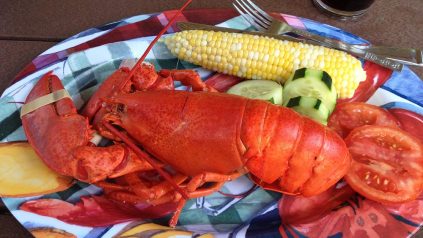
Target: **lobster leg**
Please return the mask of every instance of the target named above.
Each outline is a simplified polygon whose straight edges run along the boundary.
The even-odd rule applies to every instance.
[[[229,175],[226,175],[208,172],[203,173],[193,177],[188,183],[186,189],[188,193],[189,198],[193,198],[205,196],[209,195],[214,192],[217,192],[225,182],[232,180],[242,175],[243,174],[237,171]],[[178,221],[181,212],[186,202],[186,199],[180,198],[177,208],[169,223],[169,226],[175,227]],[[209,182],[215,183],[211,187],[199,189],[202,185]]]
[[[106,193],[116,191],[125,190],[129,190],[129,187],[125,185],[115,184],[117,183],[111,183],[104,181],[100,181],[94,184],[97,186],[103,188],[104,191],[106,191]]]
[[[130,175],[125,175],[128,185],[124,186],[120,185],[112,184],[103,181],[96,184],[105,189],[107,196],[115,200],[132,203],[146,203],[153,205],[159,205],[165,203],[178,201],[178,205],[176,210],[170,221],[170,226],[175,226],[178,220],[180,214],[185,204],[187,199],[182,198],[181,194],[174,192],[168,181],[164,181],[151,187],[146,186],[148,183],[139,177],[135,172]],[[185,186],[186,191],[190,199],[209,195],[214,192],[217,192],[225,182],[232,180],[242,175],[240,172],[235,172],[229,175],[217,174],[218,173],[205,172],[192,178]],[[179,185],[187,179],[187,176],[178,174],[172,177],[173,182]],[[200,187],[207,183],[212,183],[212,185],[205,188]]]
[[[141,159],[131,150],[126,146],[125,145],[126,152],[128,155],[126,159],[117,167],[113,170],[113,173],[108,175],[108,178],[116,178],[126,174],[129,174],[136,171],[149,171],[154,169],[151,165],[150,163],[143,159]],[[164,166],[164,164],[158,161],[157,162],[156,164],[160,167]]]
[[[180,81],[183,85],[187,86],[191,86],[193,91],[201,91],[218,92],[217,90],[203,82],[198,74],[198,73],[193,70],[172,70],[164,69],[159,71],[159,75],[163,77],[170,77],[175,81]]]
[[[158,183],[151,186],[152,182],[144,179],[140,178],[137,172],[123,176],[128,185],[120,185],[113,183],[102,181],[96,184],[104,189],[108,197],[112,198],[116,200],[124,202],[137,203],[147,203],[153,205],[158,205],[163,203],[175,201],[176,199],[176,194],[173,189],[170,185],[168,181],[163,181]],[[173,182],[179,185],[184,182],[188,177],[183,175],[179,174],[172,177]]]
[[[131,185],[131,189],[136,195],[150,203],[159,204],[161,203],[155,200],[157,200],[157,199],[167,195],[170,192],[174,190],[170,185],[168,181],[164,181],[151,187],[151,188],[146,187],[144,181],[141,179],[138,180],[140,181],[136,184]],[[183,183],[187,178],[188,177],[180,174],[175,175],[171,178],[173,182],[179,185]],[[171,195],[174,199],[175,195]]]

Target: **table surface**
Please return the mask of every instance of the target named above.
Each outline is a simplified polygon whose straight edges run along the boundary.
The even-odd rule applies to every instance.
[[[55,44],[83,30],[131,16],[179,8],[184,0],[139,0],[135,1],[125,0],[93,0],[89,1],[81,0],[66,1],[44,0],[33,1],[29,0],[18,0],[14,1],[0,0],[0,94],[5,90],[16,74],[34,58]],[[423,48],[423,0],[389,0],[377,1],[364,16],[355,21],[342,21],[328,17],[317,10],[313,5],[311,0],[254,0],[264,8],[269,10],[307,18],[338,27],[367,39],[374,44],[404,47]],[[0,201],[0,237],[32,237],[29,233],[20,225]],[[195,0],[188,8],[231,8],[231,1],[213,0]],[[423,79],[423,68],[412,67],[413,71]],[[423,231],[414,237],[423,238]]]

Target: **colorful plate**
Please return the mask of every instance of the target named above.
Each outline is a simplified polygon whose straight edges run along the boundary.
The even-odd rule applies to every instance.
[[[355,196],[347,203],[315,222],[296,226],[284,223],[279,216],[278,203],[281,195],[258,188],[253,190],[242,198],[232,198],[216,193],[204,198],[190,200],[182,212],[178,229],[184,229],[199,234],[212,233],[220,237],[347,237],[400,237],[410,236],[419,229],[423,222],[423,196],[418,200],[398,206],[386,206]],[[66,88],[71,94],[78,107],[82,106],[99,84],[125,60],[139,57],[152,39],[176,11],[168,11],[159,14],[143,15],[133,17],[82,32],[51,48],[35,59],[17,76],[13,85],[6,90],[0,99],[0,140],[5,141],[26,140],[19,117],[20,104],[8,103],[23,101],[35,82],[45,73],[51,70],[61,78]],[[141,223],[141,220],[128,221],[127,216],[117,212],[111,215],[100,198],[84,199],[84,205],[97,208],[111,217],[118,213],[122,216],[121,223],[108,226],[108,222],[86,214],[75,213],[71,216],[58,216],[62,220],[25,211],[19,208],[25,201],[53,198],[72,203],[81,202],[81,196],[100,194],[102,190],[90,184],[79,183],[65,191],[40,197],[14,198],[4,198],[3,201],[20,223],[26,228],[35,232],[59,233],[84,237],[112,237]],[[364,101],[390,108],[404,108],[423,116],[423,82],[406,66],[402,72],[392,72],[368,62],[363,62],[363,66],[367,71],[368,79],[354,99]],[[179,17],[179,21],[189,21],[242,29],[251,28],[231,10],[189,10]],[[340,39],[349,43],[368,44],[365,40],[336,28],[306,19],[280,14],[275,15],[283,18],[290,24],[323,35]],[[196,68],[204,80],[211,77],[213,73],[186,62],[179,61],[173,57],[160,41],[146,59],[158,68]],[[246,176],[225,185],[223,192],[237,194],[247,191],[253,186]],[[152,235],[167,229],[151,224],[145,224],[128,232]],[[158,224],[166,224],[166,217],[151,221]],[[176,28],[172,27],[167,33],[173,33]],[[191,237],[192,233],[179,234]],[[60,206],[50,208],[61,210]]]

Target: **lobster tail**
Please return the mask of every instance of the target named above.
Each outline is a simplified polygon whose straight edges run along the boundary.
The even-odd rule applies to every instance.
[[[325,140],[326,130],[321,126],[310,119],[306,118],[303,118],[303,130],[300,136],[298,145],[295,152],[289,161],[289,166],[290,168],[281,179],[280,185],[283,190],[292,193],[299,193],[305,183],[310,179],[316,159],[319,155],[322,149]]]
[[[337,182],[347,171],[351,160],[346,146],[342,139],[335,133],[317,122],[301,116],[291,109],[275,106],[264,102],[252,100],[247,104],[241,131],[241,139],[246,149],[243,158],[254,182],[267,189],[290,194],[302,194],[306,197],[321,193]],[[267,104],[265,106],[259,104]]]
[[[319,154],[316,158],[314,162],[311,176],[299,192],[305,196],[310,196],[322,193],[342,178],[347,172],[350,167],[351,159],[348,149],[342,139],[333,131],[325,126],[325,138],[323,142],[322,148]]]
[[[283,175],[288,169],[288,162],[295,149],[298,140],[297,139],[301,133],[303,125],[301,116],[289,109],[275,106],[267,102],[255,100],[250,100],[246,107],[241,128],[241,140],[247,149],[244,157],[248,170],[255,176],[260,178],[263,182],[271,184]]]

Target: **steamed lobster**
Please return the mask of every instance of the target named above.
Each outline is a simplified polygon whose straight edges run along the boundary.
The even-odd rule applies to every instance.
[[[83,116],[79,115],[71,99],[65,97],[48,103],[22,116],[22,123],[29,142],[45,163],[56,172],[103,187],[107,196],[115,200],[126,202],[142,202],[154,205],[178,201],[178,207],[169,225],[175,225],[186,199],[207,195],[218,190],[225,182],[248,172],[253,181],[264,188],[284,193],[310,196],[323,192],[344,176],[350,165],[350,155],[342,139],[334,132],[326,127],[300,115],[288,108],[280,107],[267,102],[220,93],[203,82],[195,71],[163,70],[157,73],[151,65],[138,63],[131,71],[126,68],[119,69],[106,80],[82,111]],[[39,80],[26,99],[27,104],[64,88],[56,75],[48,74]],[[90,142],[94,133],[90,121],[98,133],[114,141],[113,145],[99,148]],[[173,90],[174,79],[192,87],[192,92]],[[144,61],[145,55],[138,62]]]
[[[121,91],[106,92],[110,82],[114,83],[128,74],[128,69],[121,69],[113,74],[99,90],[99,94],[114,95],[105,99],[95,94],[83,112],[94,119],[96,130],[106,137],[116,140],[121,140],[114,134],[117,129],[110,131],[110,123],[123,130],[149,153],[159,160],[158,167],[169,165],[176,171],[170,179],[184,190],[188,198],[203,196],[218,190],[223,183],[240,175],[247,170],[255,182],[265,188],[285,193],[309,196],[323,192],[343,177],[349,168],[350,158],[348,151],[342,139],[331,130],[307,118],[301,116],[289,108],[280,107],[264,101],[254,100],[232,95],[215,92],[204,84],[194,71],[175,71],[163,70],[157,75],[152,66],[145,64],[139,68],[137,76]],[[40,108],[22,117],[23,126],[29,141],[46,164],[59,173],[104,187],[111,198],[124,201],[142,201],[157,204],[181,199],[181,194],[172,188],[168,181],[152,182],[133,172],[140,171],[150,171],[155,169],[145,159],[146,154],[139,156],[123,142],[106,147],[95,147],[90,142],[93,132],[86,117],[79,115],[68,97]],[[56,76],[49,74],[42,78],[28,96],[27,102],[63,88],[60,81]],[[173,87],[173,79],[195,83],[201,91],[193,92],[166,90]],[[103,180],[124,176],[127,186],[112,184]],[[91,114],[91,109],[101,106],[98,114]],[[213,182],[212,186],[199,188],[207,182]],[[146,80],[153,78],[153,83]]]

